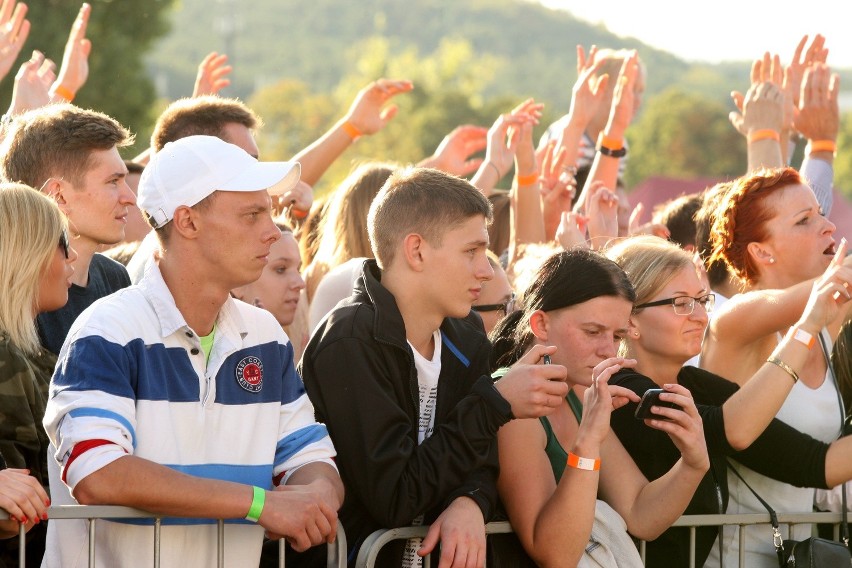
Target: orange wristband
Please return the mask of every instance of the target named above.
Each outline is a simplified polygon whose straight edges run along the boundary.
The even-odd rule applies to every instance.
[[[831,140],[814,140],[809,143],[809,153],[818,152],[825,152],[836,153],[836,142]]]
[[[789,333],[792,339],[797,341],[803,344],[810,350],[814,346],[816,342],[816,338],[810,333],[798,327],[791,328]]]
[[[748,143],[750,143],[758,141],[770,139],[780,143],[780,135],[777,131],[770,129],[759,129],[748,133],[747,138]]]
[[[517,175],[517,180],[518,186],[529,186],[535,184],[539,179],[539,175],[536,173],[526,175]]]
[[[54,88],[54,93],[64,99],[68,102],[72,102],[75,96],[75,93],[73,93],[67,88],[62,85],[58,85],[58,86]]]
[[[624,146],[624,142],[623,138],[615,138],[606,136],[601,132],[598,139],[598,147],[604,147],[612,151],[616,151],[621,150]]]
[[[346,133],[353,141],[360,137],[362,134],[360,130],[349,122],[347,121],[342,124],[341,128],[346,132]]]
[[[600,459],[584,458],[577,455],[571,452],[568,452],[567,466],[578,469],[592,471],[596,471],[600,469]]]

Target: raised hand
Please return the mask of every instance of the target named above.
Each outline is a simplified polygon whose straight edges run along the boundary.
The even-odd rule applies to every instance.
[[[354,100],[344,120],[363,135],[371,135],[381,130],[396,114],[399,108],[395,105],[385,106],[387,102],[397,95],[411,91],[413,87],[412,82],[407,80],[393,80],[384,78],[373,82],[361,89]]]
[[[227,64],[228,57],[224,54],[219,54],[216,52],[211,52],[203,59],[198,68],[194,89],[192,97],[196,97],[206,95],[216,95],[224,88],[231,84],[228,76],[233,70],[232,66]]]
[[[771,82],[759,82],[751,85],[740,105],[742,113],[730,112],[729,118],[732,124],[742,136],[747,136],[750,130],[770,129],[780,133],[784,124],[784,114],[785,99],[784,92],[775,84]]]
[[[9,113],[13,115],[22,113],[32,109],[40,108],[50,103],[49,89],[55,79],[55,64],[38,51],[34,51],[31,59],[23,64],[16,75]]]
[[[73,24],[66,45],[60,70],[56,80],[51,90],[54,100],[62,99],[71,100],[86,82],[89,73],[88,58],[91,52],[92,45],[90,40],[85,37],[91,12],[91,6],[84,2]]]
[[[799,325],[814,335],[818,334],[825,326],[836,319],[845,310],[844,306],[852,299],[852,268],[843,265],[849,245],[844,237],[840,243],[832,260],[825,272],[814,283],[808,301],[801,317]]]
[[[532,135],[534,126],[538,124],[544,105],[536,102],[532,99],[527,99],[511,111],[511,116],[525,117],[526,119],[523,123],[517,126],[509,126],[508,135],[510,139],[514,138],[514,131],[518,131],[517,139],[518,143],[517,150],[515,154],[516,168],[515,176],[535,174],[539,173],[536,161],[535,148]]]
[[[26,4],[12,0],[3,0],[0,10],[0,79],[8,75],[22,48],[28,36],[31,24],[25,18],[28,8]]]
[[[606,90],[609,80],[608,74],[597,76],[601,66],[607,62],[603,58],[595,61],[596,47],[592,45],[586,57],[582,45],[577,45],[577,80],[573,86],[571,104],[569,113],[576,124],[584,129],[598,112],[606,97]]]
[[[824,47],[825,39],[822,35],[816,34],[806,52],[805,49],[809,35],[804,35],[797,46],[791,63],[787,66],[785,78],[790,88],[793,95],[793,102],[795,107],[799,107],[800,103],[800,95],[805,72],[809,68],[818,63],[826,63],[828,53],[828,49]]]
[[[465,176],[476,171],[484,161],[480,158],[472,158],[473,155],[487,148],[488,138],[487,140],[488,129],[472,125],[463,125],[456,128],[444,137],[432,156],[420,162],[417,166],[435,168],[456,176]]]
[[[564,250],[568,250],[579,247],[586,248],[590,248],[586,239],[587,225],[588,220],[583,216],[572,211],[562,211],[560,218],[560,222],[557,228],[555,236],[556,240]]]
[[[629,56],[625,58],[622,64],[613,96],[612,104],[606,130],[609,136],[621,137],[631,122],[635,111],[634,99],[635,95],[634,88],[640,70],[639,65],[638,53],[633,49]]]
[[[588,221],[589,239],[596,248],[600,248],[611,239],[618,237],[618,221],[617,214],[619,202],[617,196],[600,181],[594,181],[591,187],[590,196],[586,206],[586,210]]]
[[[805,71],[796,115],[794,121],[794,126],[796,130],[809,140],[828,140],[835,141],[838,135],[840,119],[838,98],[840,83],[839,75],[832,73],[827,65],[818,62]]]

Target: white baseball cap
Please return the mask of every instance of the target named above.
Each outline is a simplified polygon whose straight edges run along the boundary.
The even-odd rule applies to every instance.
[[[272,195],[280,195],[295,187],[300,178],[300,164],[296,162],[260,162],[239,147],[212,136],[194,135],[170,142],[152,156],[140,179],[137,200],[138,206],[148,214],[155,228],[161,227],[172,220],[175,210],[182,206],[193,206],[217,190],[245,192],[265,190]]]

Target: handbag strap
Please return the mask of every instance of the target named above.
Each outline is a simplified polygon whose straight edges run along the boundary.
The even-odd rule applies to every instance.
[[[827,366],[827,370],[833,380],[841,411],[841,437],[844,431],[846,412],[842,397],[839,390],[839,386],[831,363],[831,359],[822,332],[818,334],[819,341],[825,360]],[[847,517],[846,481],[842,484],[841,499],[842,504],[841,513],[841,520],[840,527],[841,539],[846,546],[849,547],[849,533]]]
[[[778,519],[775,510],[756,492],[733,466],[726,460],[725,460],[728,467],[745,485],[769,513],[773,536],[773,541],[776,551],[779,556],[779,562],[783,563],[782,555],[784,551],[783,544],[783,539],[780,532]]]

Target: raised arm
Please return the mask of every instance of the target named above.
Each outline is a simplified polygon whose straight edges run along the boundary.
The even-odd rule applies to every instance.
[[[797,131],[808,140],[801,171],[812,189],[825,215],[829,215],[833,202],[832,192],[833,186],[833,164],[839,127],[839,109],[838,96],[840,83],[839,76],[831,72],[825,64],[818,63],[806,70],[801,88],[800,101],[794,124]]]
[[[845,245],[839,248],[826,273],[813,284],[808,302],[801,317],[773,352],[770,358],[781,363],[765,362],[753,376],[747,380],[740,390],[725,402],[723,408],[726,437],[731,446],[738,450],[748,447],[763,431],[781,407],[797,380],[784,368],[784,364],[795,372],[803,369],[814,342],[809,345],[795,337],[796,330],[802,330],[815,339],[823,328],[837,319],[850,299],[850,290],[835,276],[847,249]]]
[[[30,29],[30,22],[25,18],[28,8],[25,3],[12,0],[3,0],[0,10],[0,80],[7,76],[15,62],[28,36]]]
[[[407,80],[395,80],[382,78],[375,81],[362,88],[356,96],[346,115],[317,140],[295,155],[291,160],[301,162],[301,179],[311,186],[316,184],[331,164],[360,136],[376,134],[396,115],[398,109],[396,105],[385,106],[393,97],[413,90],[413,84]]]
[[[609,118],[598,141],[598,148],[591,169],[574,210],[584,211],[592,184],[596,181],[602,181],[605,187],[613,188],[617,186],[620,159],[624,154],[624,133],[632,120],[634,111],[634,86],[640,72],[638,55],[635,50],[624,61],[620,70],[613,96]]]
[[[55,80],[55,64],[50,60],[45,58],[41,52],[34,51],[31,59],[22,64],[15,78],[11,103],[8,111],[8,115],[14,115],[45,106],[51,102],[49,89]]]
[[[230,81],[227,77],[233,70],[232,66],[227,64],[228,58],[226,54],[219,54],[216,52],[210,52],[202,61],[199,65],[193,92],[192,96],[197,97],[207,95],[214,95],[218,94],[220,90],[230,85]]]
[[[419,162],[416,166],[439,169],[452,175],[463,176],[476,172],[483,162],[482,158],[472,158],[472,156],[487,148],[487,136],[488,132],[487,128],[470,125],[461,125],[445,136],[433,154]]]
[[[66,45],[60,70],[50,92],[53,100],[64,100],[70,102],[87,81],[89,72],[88,58],[91,52],[92,46],[91,41],[85,37],[92,7],[86,2],[81,7],[71,29]]]
[[[513,130],[518,129],[518,146],[515,155],[515,175],[514,182],[510,195],[510,228],[509,261],[510,266],[515,260],[519,245],[531,243],[543,243],[545,239],[545,229],[542,214],[540,194],[540,175],[533,142],[533,126],[538,123],[543,105],[535,103],[534,99],[528,99],[512,111],[513,116],[527,116],[527,121],[520,125],[510,129],[509,138],[513,137]]]

